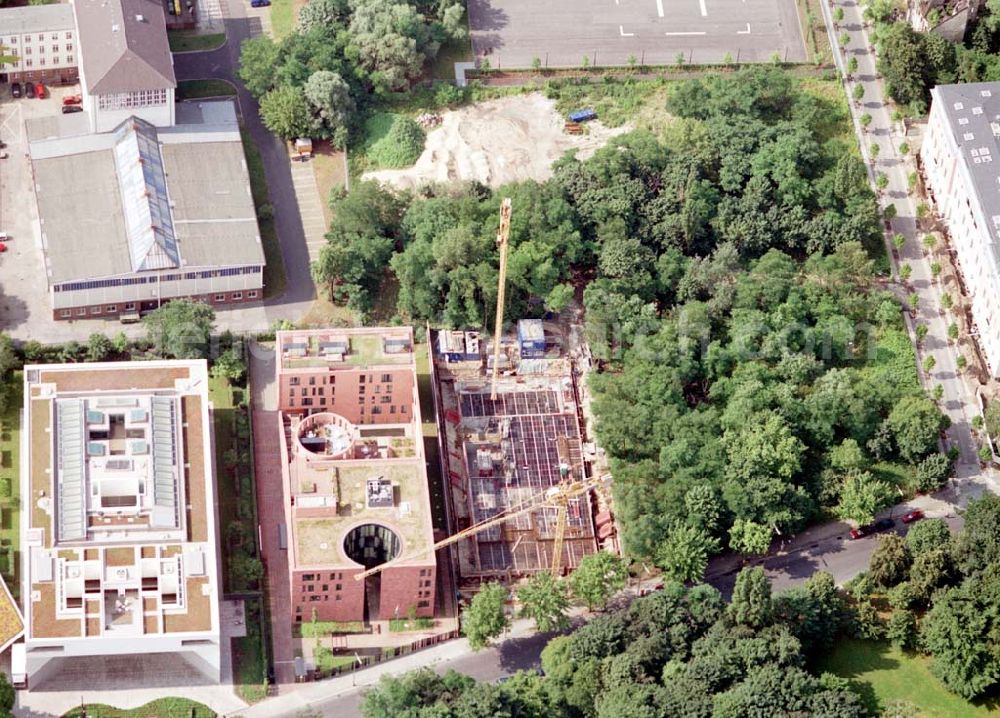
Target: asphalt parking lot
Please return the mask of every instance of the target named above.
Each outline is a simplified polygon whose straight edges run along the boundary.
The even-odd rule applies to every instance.
[[[530,67],[535,57],[547,67],[581,67],[585,55],[591,65],[628,65],[630,55],[643,64],[675,64],[681,52],[688,64],[720,63],[728,56],[735,62],[765,62],[776,53],[786,62],[806,61],[807,54],[801,31],[796,0],[546,0],[468,0],[473,47],[478,58],[487,57],[494,69]]]

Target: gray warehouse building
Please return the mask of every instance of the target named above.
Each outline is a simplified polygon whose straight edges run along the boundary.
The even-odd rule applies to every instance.
[[[230,305],[262,299],[264,257],[235,110],[230,101],[179,104],[176,126],[158,127],[134,116],[123,121],[111,132],[92,135],[82,114],[45,118],[29,125],[30,150],[52,308],[56,319],[135,317],[173,298],[188,297],[216,305]]]

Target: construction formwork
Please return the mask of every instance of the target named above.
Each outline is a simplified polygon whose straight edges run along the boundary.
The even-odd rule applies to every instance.
[[[507,380],[501,383],[496,400],[478,386],[456,386],[464,465],[467,482],[468,522],[474,524],[516,507],[560,482],[584,479],[587,469],[583,454],[581,433],[572,383],[564,377],[533,377],[530,382]],[[463,574],[467,576],[523,575],[551,567],[558,512],[556,507],[545,507],[519,515],[502,524],[479,533]],[[584,556],[597,550],[590,495],[569,499],[561,565],[571,571]]]

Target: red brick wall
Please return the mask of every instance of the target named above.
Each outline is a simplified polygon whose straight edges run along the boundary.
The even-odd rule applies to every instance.
[[[364,613],[364,582],[353,579],[355,571],[313,570],[294,571],[292,576],[291,597],[292,604],[290,608],[293,623],[298,622],[306,623],[312,620],[312,610],[316,609],[316,616],[318,621],[347,621],[362,620]],[[296,620],[301,615],[301,621]]]
[[[281,374],[279,392],[281,410],[294,412],[309,411],[329,411],[341,415],[353,424],[407,423],[412,419],[414,388],[414,375],[411,367],[366,370],[341,368],[328,370],[293,370]],[[364,387],[364,402],[359,402],[362,385]],[[382,382],[383,374],[391,377],[391,382]],[[294,376],[298,381],[297,386],[291,382]],[[314,380],[314,384],[309,384],[310,378]],[[378,414],[372,410],[377,407]],[[303,399],[309,400],[304,405]]]
[[[307,623],[311,620],[315,608],[317,621],[359,621],[364,619],[365,599],[365,582],[353,579],[356,570],[310,570],[293,571],[291,578],[291,622]],[[387,620],[397,617],[407,617],[411,606],[419,617],[433,617],[436,586],[435,565],[391,568],[382,572],[381,579],[379,615],[369,618]]]
[[[58,309],[53,311],[53,319],[67,321],[79,319],[116,319],[122,314],[151,311],[157,308],[158,304],[165,304],[170,299],[165,299],[160,302],[154,301],[136,301],[127,304],[135,305],[130,310],[126,308],[127,303],[121,302],[113,304],[87,305],[80,307]],[[230,292],[224,292],[192,296],[188,298],[206,303],[221,308],[231,305],[238,305],[261,301],[263,294],[263,289]],[[224,300],[217,300],[218,295],[225,296]],[[69,316],[65,316],[65,312],[69,312]]]
[[[433,564],[426,566],[406,566],[388,569],[382,572],[379,619],[386,620],[398,617],[406,617],[411,607],[416,610],[416,615],[420,617],[432,617],[434,613],[435,575],[435,566]]]

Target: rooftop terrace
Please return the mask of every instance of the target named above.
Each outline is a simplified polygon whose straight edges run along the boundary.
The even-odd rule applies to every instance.
[[[401,538],[403,554],[419,552],[432,544],[431,518],[426,510],[427,500],[426,478],[422,469],[422,460],[414,461],[346,461],[324,470],[303,472],[297,475],[299,491],[295,504],[295,539],[297,562],[299,566],[352,565],[343,546],[343,539],[349,529],[359,524],[372,523],[387,526]],[[369,506],[366,482],[373,479],[382,479],[392,484],[393,504],[387,507]],[[432,555],[424,554],[413,559],[419,564],[433,559]]]
[[[403,330],[388,330],[372,333],[361,330],[332,330],[320,332],[302,332],[296,331],[278,332],[278,351],[282,359],[282,369],[310,368],[365,367],[384,365],[408,365],[414,363],[412,334],[408,328]]]

